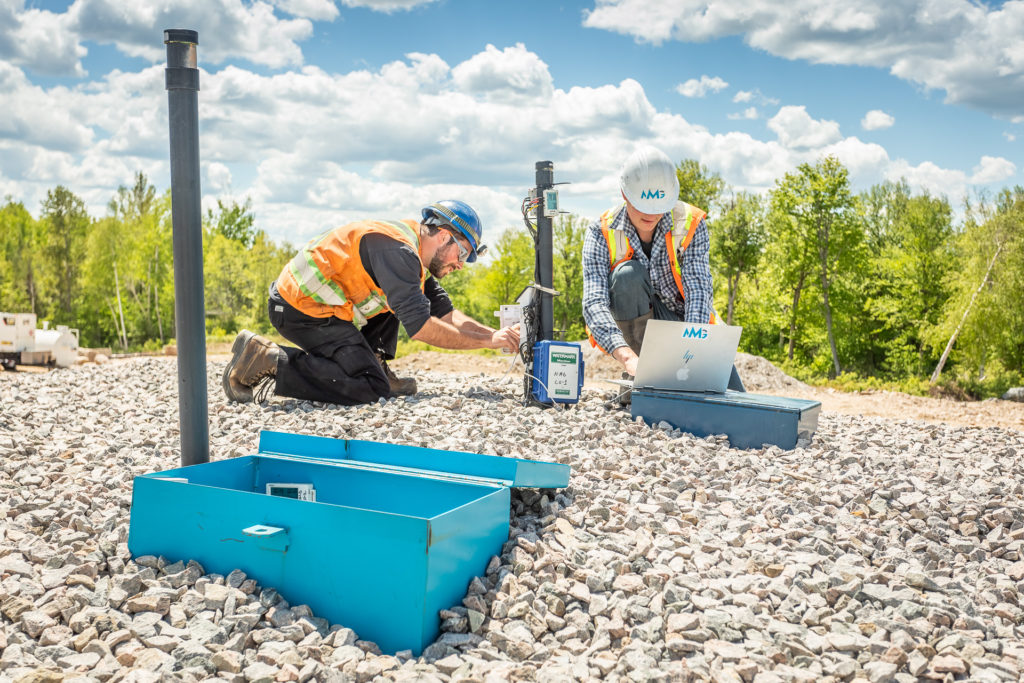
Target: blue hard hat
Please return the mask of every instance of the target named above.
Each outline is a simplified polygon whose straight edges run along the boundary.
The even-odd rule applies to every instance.
[[[478,215],[468,204],[457,200],[444,200],[433,203],[422,209],[422,216],[425,221],[433,216],[438,221],[455,229],[469,241],[471,248],[471,252],[468,261],[473,262],[486,251],[486,246],[480,243],[482,235],[482,226]]]

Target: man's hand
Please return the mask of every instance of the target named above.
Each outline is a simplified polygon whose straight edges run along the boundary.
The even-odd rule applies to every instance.
[[[637,368],[638,358],[637,354],[633,352],[629,346],[622,346],[617,348],[611,353],[612,357],[622,364],[626,373],[632,377],[635,377]]]
[[[502,328],[493,332],[491,339],[491,348],[507,350],[513,353],[518,352],[520,341],[520,326],[518,323],[512,326]]]
[[[416,334],[412,335],[412,339],[442,348],[450,349],[509,348],[514,351],[518,349],[520,336],[518,325],[496,330],[486,327],[459,313],[457,316],[446,316],[447,320],[443,318],[430,317]]]

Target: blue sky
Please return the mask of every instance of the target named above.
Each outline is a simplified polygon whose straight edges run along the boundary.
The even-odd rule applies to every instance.
[[[856,190],[898,178],[959,204],[966,194],[1024,183],[1024,0],[986,4],[961,0],[869,0],[855,4],[839,0],[591,0],[576,2],[461,0],[179,0],[171,2],[0,0],[0,193],[24,202],[35,215],[47,190],[62,183],[84,198],[94,216],[102,216],[112,194],[142,169],[161,191],[169,182],[163,28],[199,30],[202,185],[206,207],[220,198],[252,199],[258,223],[277,239],[298,243],[328,227],[362,217],[412,217],[424,203],[449,196],[475,205],[492,235],[518,223],[518,207],[539,159],[553,160],[566,209],[592,217],[617,199],[617,168],[636,144],[655,144],[675,159],[696,158],[722,175],[734,190],[766,191],[797,164],[834,153],[848,166]]]

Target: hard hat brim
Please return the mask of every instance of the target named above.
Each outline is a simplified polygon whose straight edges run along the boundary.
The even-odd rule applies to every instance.
[[[622,191],[628,201],[636,210],[646,214],[663,214],[671,210],[674,206],[676,202],[676,197],[670,195],[660,199],[641,198],[634,196],[637,193],[632,193],[623,188]]]

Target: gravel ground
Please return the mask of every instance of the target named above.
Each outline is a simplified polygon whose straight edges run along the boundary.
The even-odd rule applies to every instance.
[[[223,362],[209,363],[211,456],[220,459],[253,453],[260,428],[396,442],[570,463],[571,485],[563,491],[514,491],[510,540],[458,604],[441,613],[443,635],[419,657],[385,655],[343,625],[333,625],[241,572],[219,577],[192,563],[129,555],[126,545],[133,476],[179,464],[175,359],[142,359],[36,374],[4,373],[0,385],[0,680],[277,680],[626,680],[807,681],[1020,680],[1024,671],[1024,507],[1024,433],[1004,429],[960,427],[824,413],[813,441],[792,451],[731,449],[724,437],[700,438],[634,423],[627,412],[605,406],[606,391],[589,391],[575,410],[521,409],[517,381],[500,386],[494,377],[418,373],[421,393],[412,398],[348,409],[277,398],[264,405],[226,404],[218,384]]]

